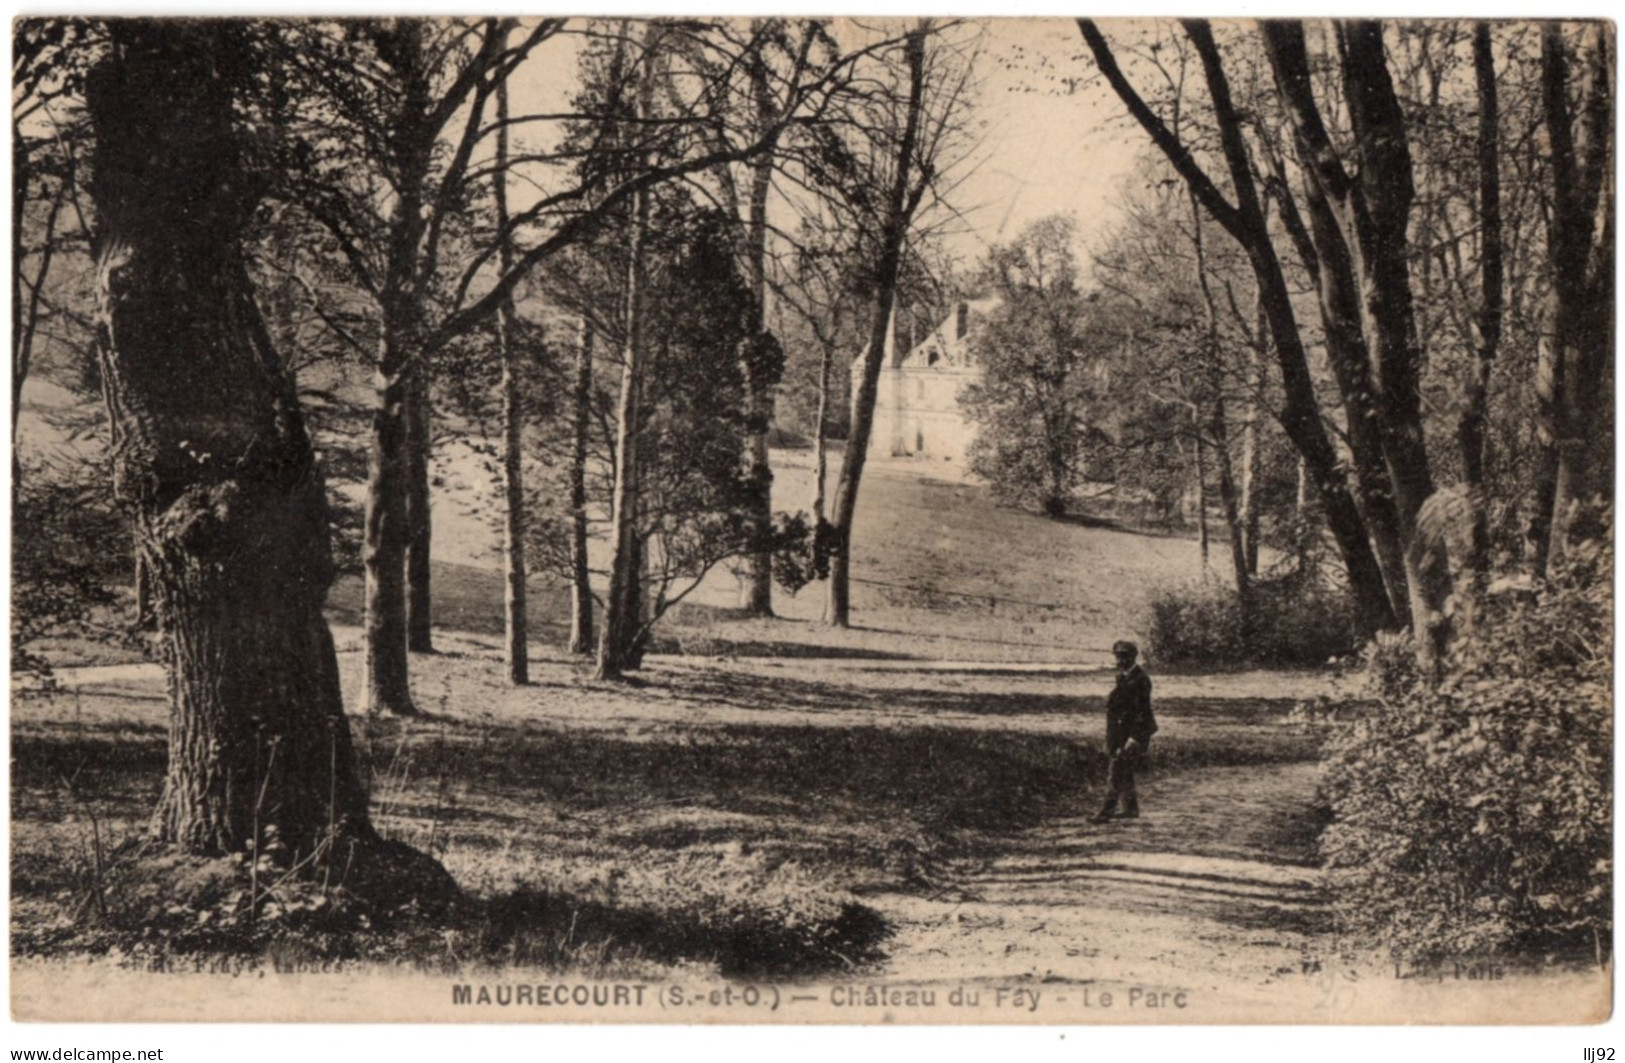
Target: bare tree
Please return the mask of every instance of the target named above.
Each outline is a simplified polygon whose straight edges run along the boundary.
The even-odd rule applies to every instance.
[[[1200,206],[1192,192],[1188,197],[1191,209],[1192,241],[1195,270],[1203,302],[1203,365],[1206,371],[1208,396],[1206,420],[1195,429],[1198,447],[1207,439],[1211,441],[1218,475],[1220,499],[1228,531],[1235,584],[1244,622],[1252,616],[1251,569],[1248,562],[1245,525],[1238,496],[1231,456],[1217,302],[1208,271],[1207,251]],[[1202,515],[1202,556],[1205,569],[1207,559],[1205,511]],[[1201,483],[1201,452],[1198,448],[1198,478]],[[1199,505],[1205,509],[1205,492],[1200,495]]]
[[[511,22],[493,18],[471,22],[386,19],[351,22],[342,33],[320,23],[306,28],[302,53],[313,89],[305,135],[306,179],[294,194],[349,264],[353,281],[376,310],[378,339],[375,351],[363,352],[374,365],[378,397],[372,418],[363,555],[365,591],[363,704],[369,712],[416,713],[410,691],[408,648],[414,616],[420,649],[425,645],[428,607],[427,361],[446,325],[432,319],[445,240],[460,217],[476,149],[486,132],[484,112],[497,88],[536,47],[559,31],[563,20],[542,20],[509,44]],[[409,553],[417,557],[409,585],[407,565]],[[486,312],[494,315],[504,300],[493,299]]]
[[[373,358],[378,378],[366,527],[366,705],[372,710],[411,714],[406,605],[409,479],[407,434],[416,379],[430,358],[495,315],[533,268],[578,241],[644,188],[759,155],[791,124],[814,119],[850,82],[863,50],[799,72],[785,90],[783,113],[769,128],[742,135],[712,107],[721,90],[703,85],[684,102],[684,112],[638,130],[634,142],[609,146],[629,157],[648,150],[662,165],[623,174],[608,188],[595,176],[546,193],[508,219],[503,231],[482,242],[461,235],[470,252],[452,270],[443,254],[463,216],[460,205],[470,189],[493,176],[489,167],[474,164],[477,149],[499,128],[588,117],[575,113],[510,116],[504,123],[486,121],[485,112],[499,85],[564,23],[541,19],[509,42],[509,20],[473,21],[372,20],[353,24],[340,36],[321,26],[310,28],[310,71],[320,88],[306,143],[320,179],[309,181],[303,203],[350,265],[354,282],[376,306],[380,340]],[[551,165],[567,160],[555,150],[540,156],[513,156],[508,165]],[[498,268],[498,248],[525,235],[533,239],[516,249],[506,271]],[[344,165],[360,151],[359,177]],[[713,136],[719,121],[730,134],[718,143]],[[743,60],[725,68],[734,77]]]
[[[1465,400],[1455,429],[1462,454],[1463,476],[1471,509],[1471,548],[1465,563],[1477,587],[1482,588],[1488,578],[1490,563],[1490,540],[1485,468],[1485,447],[1490,375],[1499,350],[1505,308],[1500,176],[1500,110],[1490,23],[1481,20],[1473,26],[1473,58],[1478,106],[1477,151],[1481,240],[1481,298],[1477,320],[1477,355],[1471,364]]]
[[[18,21],[13,37],[12,186],[11,250],[12,332],[12,393],[13,489],[21,476],[15,448],[24,386],[33,368],[36,349],[50,318],[73,317],[75,328],[89,332],[83,316],[64,314],[48,295],[56,262],[70,240],[76,244],[88,235],[80,198],[76,140],[84,133],[81,121],[59,125],[52,108],[63,101],[69,79],[63,76],[83,48],[89,30],[85,24],[68,20]]]
[[[640,435],[642,424],[645,268],[643,244],[649,228],[650,192],[645,187],[634,194],[627,260],[625,328],[614,466],[614,489],[611,511],[612,562],[594,676],[599,679],[617,679],[632,662],[641,617],[642,540],[638,533],[640,485]],[[639,86],[633,120],[640,121],[653,117],[653,97],[657,83],[661,26],[651,19],[645,26],[640,62]]]
[[[1382,572],[1372,549],[1365,521],[1349,490],[1340,459],[1325,428],[1281,259],[1271,239],[1238,112],[1212,30],[1204,20],[1186,20],[1184,29],[1200,57],[1235,202],[1231,201],[1123,74],[1107,41],[1091,20],[1079,19],[1080,29],[1102,75],[1195,195],[1205,211],[1245,250],[1252,268],[1280,373],[1285,400],[1276,417],[1301,455],[1321,497],[1328,525],[1342,555],[1356,603],[1358,624],[1368,632],[1394,626],[1394,618]]]
[[[1614,232],[1611,129],[1613,124],[1611,33],[1601,22],[1585,26],[1578,35],[1585,42],[1576,77],[1568,27],[1553,21],[1541,27],[1541,96],[1551,161],[1552,203],[1548,234],[1548,262],[1552,285],[1544,311],[1537,382],[1540,454],[1537,469],[1535,507],[1530,526],[1533,572],[1544,576],[1553,558],[1561,554],[1578,506],[1611,493],[1612,465],[1611,372],[1613,352]]]
[[[880,371],[893,333],[897,290],[905,243],[927,194],[939,189],[939,182],[953,163],[949,156],[956,138],[962,135],[963,107],[967,98],[969,66],[942,43],[941,28],[922,18],[904,37],[902,49],[907,81],[895,101],[884,97],[873,102],[880,114],[870,119],[876,158],[872,173],[884,179],[885,195],[871,221],[878,232],[872,250],[873,272],[864,279],[874,295],[868,311],[867,346],[863,355],[862,375],[853,398],[852,422],[833,503],[834,550],[831,559],[825,621],[841,628],[850,624],[850,580],[851,540],[858,496],[872,432]]]
[[[828,447],[836,358],[849,350],[850,331],[860,298],[851,283],[857,272],[854,260],[859,251],[855,240],[843,237],[843,226],[825,226],[819,218],[804,218],[802,229],[772,285],[779,306],[787,307],[811,339],[818,361],[815,382],[815,407],[813,417],[814,470],[809,501],[816,536],[825,535],[828,468]]]
[[[1426,541],[1417,531],[1422,507],[1433,494],[1433,479],[1424,437],[1420,387],[1421,350],[1418,342],[1408,260],[1408,228],[1415,190],[1405,122],[1387,65],[1380,22],[1366,21],[1336,23],[1343,89],[1355,143],[1356,167],[1351,173],[1332,142],[1313,92],[1302,23],[1285,20],[1264,23],[1265,46],[1298,144],[1300,162],[1328,208],[1330,225],[1316,225],[1314,235],[1323,269],[1334,260],[1358,273],[1358,318],[1343,323],[1362,332],[1366,351],[1357,388],[1371,391],[1379,446],[1393,490],[1412,622],[1421,655],[1430,664],[1442,653],[1448,634],[1445,603],[1453,587],[1443,543]]]
[[[1375,397],[1360,310],[1361,301],[1355,265],[1327,198],[1313,182],[1304,182],[1303,200],[1310,221],[1305,222],[1282,156],[1266,136],[1258,144],[1270,167],[1272,201],[1279,204],[1282,223],[1317,294],[1323,341],[1344,410],[1344,434],[1350,453],[1353,484],[1363,513],[1396,623],[1409,624],[1410,612],[1402,539],[1389,471],[1383,460]]]
[[[595,600],[591,587],[588,549],[587,478],[588,445],[592,419],[594,327],[590,319],[584,315],[581,320],[576,364],[572,392],[572,446],[569,466],[571,623],[568,648],[571,653],[585,655],[593,652],[595,644],[593,614]]]
[[[739,362],[745,381],[746,442],[742,462],[754,493],[747,517],[755,543],[746,557],[740,605],[750,616],[773,616],[771,553],[768,544],[772,526],[772,475],[767,438],[773,421],[775,392],[783,366],[782,342],[767,328],[769,217],[776,170],[784,165],[784,139],[795,131],[782,121],[794,101],[795,87],[820,41],[832,47],[819,20],[754,19],[749,23],[746,41],[721,54],[700,40],[684,38],[674,48],[708,78],[722,83],[721,68],[738,54],[744,57],[745,75],[739,101],[726,104],[742,115],[741,123],[749,135],[761,137],[762,150],[742,165],[744,181],[735,176],[735,166],[721,165],[713,171],[725,209],[736,222],[736,238],[753,293]]]
[[[522,472],[523,444],[523,403],[520,391],[516,349],[512,339],[514,309],[511,301],[499,308],[495,321],[501,368],[502,419],[502,445],[501,460],[504,496],[504,575],[505,659],[508,681],[515,686],[529,683],[526,579],[524,486]],[[496,227],[499,233],[506,233],[508,217],[509,94],[506,80],[498,86],[496,110],[498,125],[493,185]],[[498,251],[498,268],[505,272],[511,265],[511,249],[505,237]]]

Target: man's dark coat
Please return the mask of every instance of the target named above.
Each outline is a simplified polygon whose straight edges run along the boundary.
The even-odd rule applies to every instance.
[[[1152,736],[1158,729],[1151,707],[1151,679],[1137,663],[1128,671],[1118,673],[1116,684],[1107,700],[1107,749],[1110,754],[1116,755],[1130,738],[1136,739],[1142,751],[1146,749]]]

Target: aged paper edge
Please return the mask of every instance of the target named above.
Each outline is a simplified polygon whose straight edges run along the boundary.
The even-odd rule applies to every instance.
[[[527,981],[510,972],[452,977],[396,972],[289,974],[253,965],[214,973],[117,970],[100,964],[14,963],[11,972],[11,1017],[20,1022],[246,1022],[547,1024],[1070,1025],[1314,1024],[1445,1025],[1580,1025],[1606,1022],[1612,1014],[1613,970],[1514,976],[1494,982],[1456,978],[1446,971],[1436,980],[1333,974],[1241,991],[1212,987],[1184,990],[1182,1008],[1166,989],[1120,985],[966,981],[910,984],[853,979],[827,983],[793,985],[721,981],[601,982],[538,974]],[[1160,991],[1164,1002],[1148,1006]]]

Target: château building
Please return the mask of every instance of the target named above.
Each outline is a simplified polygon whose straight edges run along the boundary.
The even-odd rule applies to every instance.
[[[999,304],[996,298],[958,302],[951,313],[925,337],[899,353],[895,314],[879,379],[873,428],[869,446],[869,457],[919,456],[963,464],[976,427],[960,407],[959,396],[965,387],[980,379],[982,371],[974,356],[974,342],[989,313]],[[864,358],[860,355],[852,365],[852,394],[857,395]]]

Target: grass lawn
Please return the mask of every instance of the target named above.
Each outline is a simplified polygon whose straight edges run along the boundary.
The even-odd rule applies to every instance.
[[[737,616],[738,582],[731,571],[716,569],[658,628],[655,651],[700,656],[860,657],[1008,662],[1110,663],[1109,645],[1118,637],[1142,638],[1147,603],[1154,590],[1204,577],[1194,540],[1130,530],[1082,518],[1064,521],[995,506],[985,485],[963,482],[930,464],[900,460],[869,462],[859,498],[852,572],[853,629],[837,630],[823,625],[824,584],[811,584],[794,597],[775,586],[776,621],[747,620]],[[438,626],[496,635],[502,630],[502,594],[494,531],[476,489],[467,486],[436,499],[434,620]],[[529,612],[534,638],[558,643],[568,631],[568,597],[564,587],[537,573],[533,579]],[[774,451],[776,509],[805,509],[811,494],[811,454],[803,451]],[[359,622],[361,582],[353,576],[337,583],[330,600],[336,622]],[[484,483],[471,470],[475,460],[447,447],[438,467],[449,483]],[[834,454],[828,479],[832,491],[841,458]],[[595,568],[608,566],[601,548],[592,555]]]
[[[706,657],[759,656],[1051,663],[1110,665],[1109,645],[1119,637],[1142,639],[1147,603],[1157,589],[1203,579],[1197,544],[1190,539],[1127,529],[1081,517],[1065,521],[995,506],[985,486],[961,481],[930,465],[899,460],[870,462],[860,494],[852,572],[853,627],[842,631],[822,624],[825,584],[811,584],[794,597],[775,586],[776,620],[744,619],[737,614],[738,580],[728,569],[716,570],[656,628],[654,652]],[[438,627],[494,636],[502,632],[502,585],[489,500],[482,498],[477,459],[449,445],[439,457],[436,472],[449,487],[434,498],[433,623]],[[544,573],[532,573],[529,602],[532,639],[558,645],[568,637],[568,589]],[[35,649],[63,666],[140,661],[139,647],[75,638],[43,640]],[[783,511],[804,508],[812,490],[809,452],[775,451],[775,506]],[[336,625],[359,625],[361,617],[362,579],[353,574],[337,580],[329,597],[329,617]],[[592,557],[596,568],[608,567],[601,544]],[[834,454],[829,475],[832,487],[841,458]],[[1208,578],[1223,578],[1222,570],[1209,569]]]

